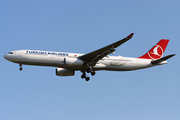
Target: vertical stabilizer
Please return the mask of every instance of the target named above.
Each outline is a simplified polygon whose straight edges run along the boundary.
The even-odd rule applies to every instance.
[[[161,39],[155,46],[150,49],[147,53],[140,57],[137,58],[148,59],[158,59],[162,57],[164,52],[165,52],[165,50],[169,41],[168,39]]]

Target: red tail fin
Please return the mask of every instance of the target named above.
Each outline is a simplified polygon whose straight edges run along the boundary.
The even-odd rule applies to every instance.
[[[168,39],[161,39],[158,43],[145,54],[142,56],[137,58],[148,59],[158,59],[162,57],[167,45],[169,41]]]

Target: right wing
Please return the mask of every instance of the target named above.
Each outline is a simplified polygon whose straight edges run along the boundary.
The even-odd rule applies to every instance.
[[[92,66],[96,65],[97,62],[104,57],[111,53],[115,51],[114,47],[115,48],[116,48],[125,42],[132,38],[132,37],[134,33],[131,33],[130,35],[125,38],[114,43],[102,48],[97,50],[81,56],[80,55],[79,59],[83,60],[85,65],[89,63],[91,63]]]

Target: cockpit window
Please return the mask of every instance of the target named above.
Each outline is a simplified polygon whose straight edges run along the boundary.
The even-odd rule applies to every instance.
[[[9,52],[8,54],[13,54],[13,52]]]

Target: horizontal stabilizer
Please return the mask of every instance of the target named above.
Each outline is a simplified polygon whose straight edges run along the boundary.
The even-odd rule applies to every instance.
[[[151,63],[154,65],[155,65],[164,61],[176,55],[177,54],[171,54],[173,55],[169,55],[161,58],[157,60],[153,60]]]

